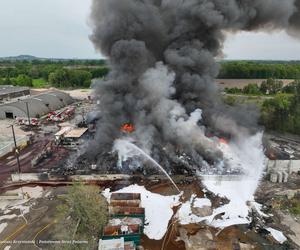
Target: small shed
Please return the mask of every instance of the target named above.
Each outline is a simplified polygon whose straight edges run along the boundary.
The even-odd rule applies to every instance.
[[[73,129],[66,133],[64,137],[67,138],[71,139],[75,139],[75,140],[80,138],[86,133],[88,129],[86,128],[77,128]]]
[[[58,141],[67,133],[72,130],[73,127],[71,126],[65,126],[67,127],[62,127],[62,129],[55,134],[55,139]]]
[[[71,130],[63,135],[62,142],[63,145],[68,147],[71,148],[75,148],[79,145],[83,139],[82,138],[88,130],[88,128],[75,128]]]

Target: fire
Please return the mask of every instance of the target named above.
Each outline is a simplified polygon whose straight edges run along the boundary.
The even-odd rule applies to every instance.
[[[121,128],[121,131],[127,133],[131,133],[135,131],[135,127],[133,125],[129,123],[125,123]]]
[[[224,138],[219,138],[219,143],[224,144],[228,144],[228,141]]]

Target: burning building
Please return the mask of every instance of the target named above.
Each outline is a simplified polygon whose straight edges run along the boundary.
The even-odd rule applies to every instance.
[[[299,0],[242,1],[200,0],[123,0],[94,0],[92,5],[91,24],[93,31],[91,38],[96,48],[109,59],[111,71],[105,80],[100,80],[94,84],[95,96],[98,100],[98,108],[101,114],[97,124],[95,139],[89,144],[84,156],[88,162],[96,162],[100,170],[104,168],[108,158],[116,160],[110,153],[115,140],[119,138],[128,138],[165,167],[170,172],[191,169],[195,172],[202,169],[222,171],[228,165],[228,157],[224,157],[223,142],[216,137],[206,137],[207,133],[231,138],[230,145],[237,151],[246,147],[248,139],[253,136],[260,130],[257,125],[258,111],[252,106],[231,107],[223,104],[215,81],[219,68],[214,58],[222,55],[222,46],[227,32],[265,30],[285,30],[292,35],[297,35],[300,27]],[[119,130],[128,120],[134,125],[134,129],[124,135],[124,129]],[[138,161],[132,161],[129,165],[139,167]]]

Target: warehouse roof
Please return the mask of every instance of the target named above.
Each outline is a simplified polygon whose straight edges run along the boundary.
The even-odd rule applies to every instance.
[[[10,85],[0,85],[0,95],[4,95],[16,92],[27,91],[30,89],[27,87],[18,87]]]
[[[73,103],[73,99],[72,98],[70,95],[65,93],[66,92],[56,91],[52,91],[50,92],[49,93],[49,94],[54,96],[60,99],[60,101],[64,103],[64,107],[65,106],[69,105]]]
[[[49,92],[48,92],[22,99],[18,100],[19,101],[10,102],[0,105],[0,112],[2,108],[3,109],[10,107],[16,108],[26,114],[27,114],[26,102],[28,105],[30,117],[36,117],[41,116],[48,113],[48,112],[57,110],[62,108],[72,103],[73,99],[68,94],[61,91],[51,91]]]

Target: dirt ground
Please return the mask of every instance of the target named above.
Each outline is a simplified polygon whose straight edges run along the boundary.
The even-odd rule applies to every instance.
[[[7,141],[12,142],[13,138],[11,128],[8,128],[9,125],[14,124],[16,137],[22,137],[26,135],[30,135],[31,140],[28,146],[22,149],[19,154],[21,169],[21,173],[39,173],[48,172],[59,168],[62,162],[66,160],[71,153],[69,149],[67,149],[62,146],[54,146],[55,135],[60,129],[60,124],[43,120],[41,125],[39,127],[30,129],[16,125],[13,120],[2,120],[0,124],[0,147],[1,145],[1,138],[6,138]],[[17,172],[18,166],[16,157],[14,153],[10,153],[0,159],[0,186],[2,186],[6,180],[8,180],[11,174]],[[77,102],[75,114],[71,119],[67,120],[67,123],[75,125],[83,120],[83,115],[88,113],[92,109],[92,104],[88,102]],[[35,157],[41,153],[47,148],[49,148],[50,143],[52,143],[52,155],[42,161],[35,166],[32,166],[31,162]],[[82,95],[83,98],[89,94],[89,90],[75,90],[73,91],[77,96]]]
[[[40,234],[45,233],[47,229],[50,229],[55,220],[56,207],[59,203],[59,199],[54,199],[49,195],[49,191],[52,191],[54,195],[58,194],[62,191],[58,189],[53,189],[45,188],[41,197],[29,199],[20,205],[13,206],[8,210],[1,211],[0,217],[3,218],[7,217],[7,218],[11,215],[17,216],[11,219],[5,219],[0,223],[4,221],[7,223],[7,227],[0,233],[0,249],[10,246],[12,250],[27,250],[38,249],[35,245],[35,241],[38,241]]]
[[[69,151],[62,147],[58,146],[54,148],[53,154],[51,158],[46,159],[34,168],[32,166],[31,162],[36,155],[43,151],[46,145],[53,139],[53,135],[36,134],[32,143],[22,150],[21,150],[19,155],[21,170],[22,173],[38,173],[46,171],[53,168],[57,167],[57,162],[65,158],[69,155]],[[16,173],[18,168],[16,157],[12,154],[8,154],[5,158],[1,159],[0,166],[0,186],[4,185],[5,181],[9,178],[12,173]]]
[[[294,174],[289,176],[289,181],[286,183],[272,183],[266,180],[262,181],[256,193],[256,197],[259,203],[264,204],[267,213],[272,215],[268,220],[269,223],[278,228],[296,245],[294,245],[295,249],[300,249],[300,216],[292,215],[288,210],[284,210],[278,206],[278,199],[283,199],[287,201],[295,194],[300,192],[300,175]]]
[[[211,228],[203,224],[192,224],[184,226],[178,224],[174,216],[170,221],[168,230],[164,237],[159,241],[151,240],[145,236],[142,237],[142,244],[145,250],[202,250],[210,249],[219,250],[244,249],[280,250],[289,249],[272,243],[271,241],[250,229],[248,226],[232,226],[222,230]],[[10,250],[26,250],[37,249],[32,241],[36,242],[40,239],[45,240],[54,240],[52,233],[55,228],[56,206],[62,202],[57,196],[66,193],[66,187],[57,187],[55,188],[45,187],[42,195],[35,199],[31,199],[26,204],[31,207],[29,211],[22,216],[19,210],[11,210],[8,214],[3,211],[0,214],[0,221],[2,216],[9,216],[16,213],[17,217],[10,219],[3,219],[0,223],[8,223],[7,227],[0,234],[0,240],[12,240],[27,241],[30,243],[22,244],[15,243],[13,244],[0,244],[0,249],[4,249],[4,246],[11,246]],[[139,185],[145,185],[149,191],[166,195],[174,195],[175,190],[169,183],[165,182],[156,183],[144,181]],[[199,197],[203,197],[202,189],[198,181],[190,181],[179,184],[179,188],[184,192],[184,200],[189,198],[191,194],[195,194]],[[294,219],[283,214],[282,217],[282,224],[289,225],[290,229],[297,230],[295,235],[284,232],[286,236],[290,237],[296,241],[299,239],[299,228],[295,223]],[[276,193],[285,188],[275,185],[271,191],[271,184],[267,182],[261,185],[259,192],[264,193],[267,200],[274,192]],[[47,246],[43,245],[43,249],[51,249],[51,245]],[[111,186],[115,189],[122,188],[121,186]],[[173,209],[175,214],[179,206]]]
[[[90,97],[92,93],[92,89],[77,89],[73,90],[62,90],[65,92],[69,94],[71,94],[69,95],[75,99],[82,100],[89,98],[88,97],[89,95]],[[48,91],[54,90],[56,88],[36,88],[38,89],[33,88],[29,91],[31,91],[31,95],[36,95],[44,93]]]
[[[216,81],[220,86],[222,88],[233,88],[235,87],[239,88],[243,88],[247,85],[251,83],[255,83],[256,84],[261,85],[262,82],[266,80],[264,79],[216,79]],[[287,85],[295,80],[292,79],[284,79],[280,81],[283,81],[284,85]]]

